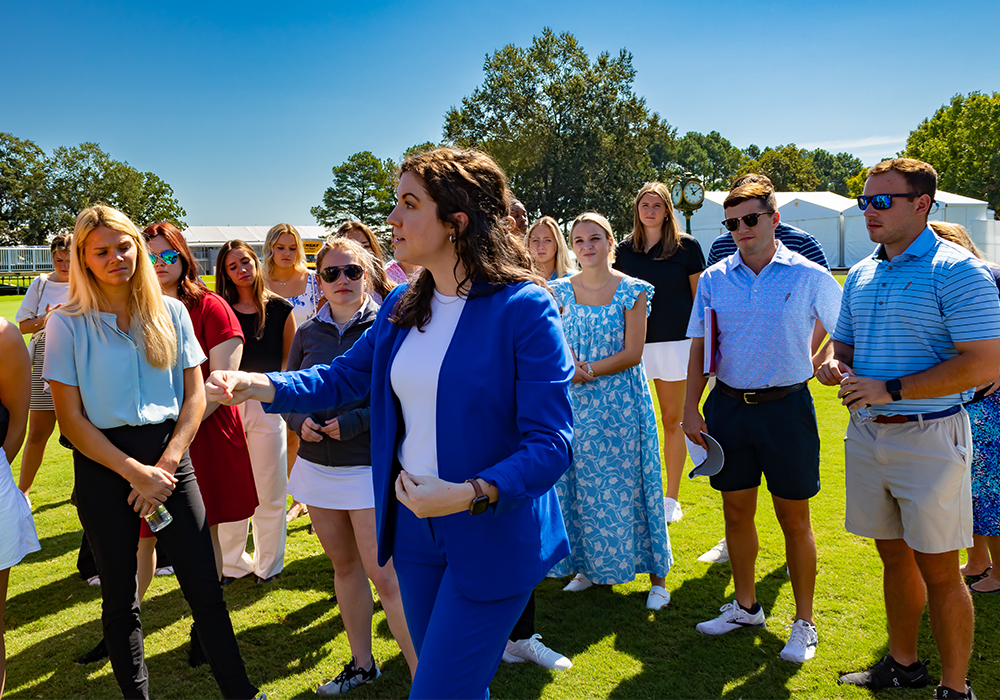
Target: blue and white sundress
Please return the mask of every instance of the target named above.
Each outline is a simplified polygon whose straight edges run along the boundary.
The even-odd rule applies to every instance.
[[[555,485],[571,547],[571,554],[552,569],[551,575],[565,576],[583,573],[595,584],[616,584],[630,581],[643,572],[665,577],[673,562],[663,504],[661,465],[656,419],[645,371],[641,363],[626,370],[585,383],[570,385],[574,419],[573,464]],[[548,282],[561,308],[565,338],[578,359],[594,362],[620,352],[624,346],[624,311],[633,307],[641,293],[646,292],[646,316],[655,290],[648,282],[627,276],[619,282],[611,303],[605,306],[577,305],[569,277]]]

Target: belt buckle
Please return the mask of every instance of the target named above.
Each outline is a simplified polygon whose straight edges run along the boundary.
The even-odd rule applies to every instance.
[[[749,397],[754,396],[759,392],[744,392],[743,397],[744,402],[749,405],[757,405],[758,402],[749,400]]]

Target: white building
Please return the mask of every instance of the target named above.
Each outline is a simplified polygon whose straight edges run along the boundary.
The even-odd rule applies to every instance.
[[[782,221],[807,231],[819,241],[832,267],[850,267],[873,251],[874,245],[869,239],[862,211],[858,209],[856,201],[830,192],[777,192],[776,196]],[[1000,262],[1000,221],[993,220],[993,211],[988,209],[987,202],[938,190],[936,198],[937,205],[930,215],[931,220],[944,220],[964,226],[976,244],[990,261]],[[722,205],[728,192],[711,191],[706,193],[704,205],[691,216],[691,231],[701,244],[706,255],[714,239],[723,234],[730,235],[720,223],[725,217]],[[679,214],[680,223],[684,227],[684,216]]]
[[[272,226],[190,226],[182,232],[193,254],[200,264],[202,272],[207,275],[214,275],[217,255],[223,244],[228,241],[238,239],[248,243],[261,258],[267,233]],[[304,240],[322,240],[333,232],[322,226],[310,225],[304,226],[293,225]]]

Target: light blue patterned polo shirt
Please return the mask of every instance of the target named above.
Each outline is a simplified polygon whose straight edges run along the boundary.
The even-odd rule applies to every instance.
[[[846,280],[840,317],[833,336],[838,341],[854,347],[853,369],[858,376],[886,380],[918,373],[958,355],[953,343],[1000,338],[1000,303],[995,282],[986,264],[961,247],[939,239],[928,226],[903,253],[890,260],[885,259],[882,246],[851,269]],[[969,400],[974,392],[970,390],[959,394],[920,400],[904,400],[870,408],[873,413],[899,415],[941,411]]]
[[[820,320],[828,331],[836,325],[841,299],[841,287],[827,270],[789,249],[779,241],[775,255],[757,276],[743,264],[739,251],[704,270],[699,282],[687,333],[689,337],[705,337],[705,306],[716,311],[718,330],[718,354],[717,377],[721,382],[738,389],[758,389],[796,384],[813,376],[810,343],[816,319]]]

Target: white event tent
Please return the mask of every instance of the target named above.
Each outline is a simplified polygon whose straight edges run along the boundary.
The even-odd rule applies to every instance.
[[[855,200],[830,192],[777,192],[776,196],[782,221],[806,231],[820,241],[831,267],[850,267],[874,250],[874,245],[869,239],[862,211],[858,208]],[[995,221],[986,202],[938,190],[936,198],[937,205],[929,218],[961,224],[968,230],[973,240],[990,261],[1000,262],[1000,221]],[[707,254],[712,242],[721,234],[729,235],[720,222],[725,218],[722,204],[728,192],[710,191],[705,194],[705,204],[691,216],[691,230]],[[679,221],[684,227],[684,217],[679,213]]]

